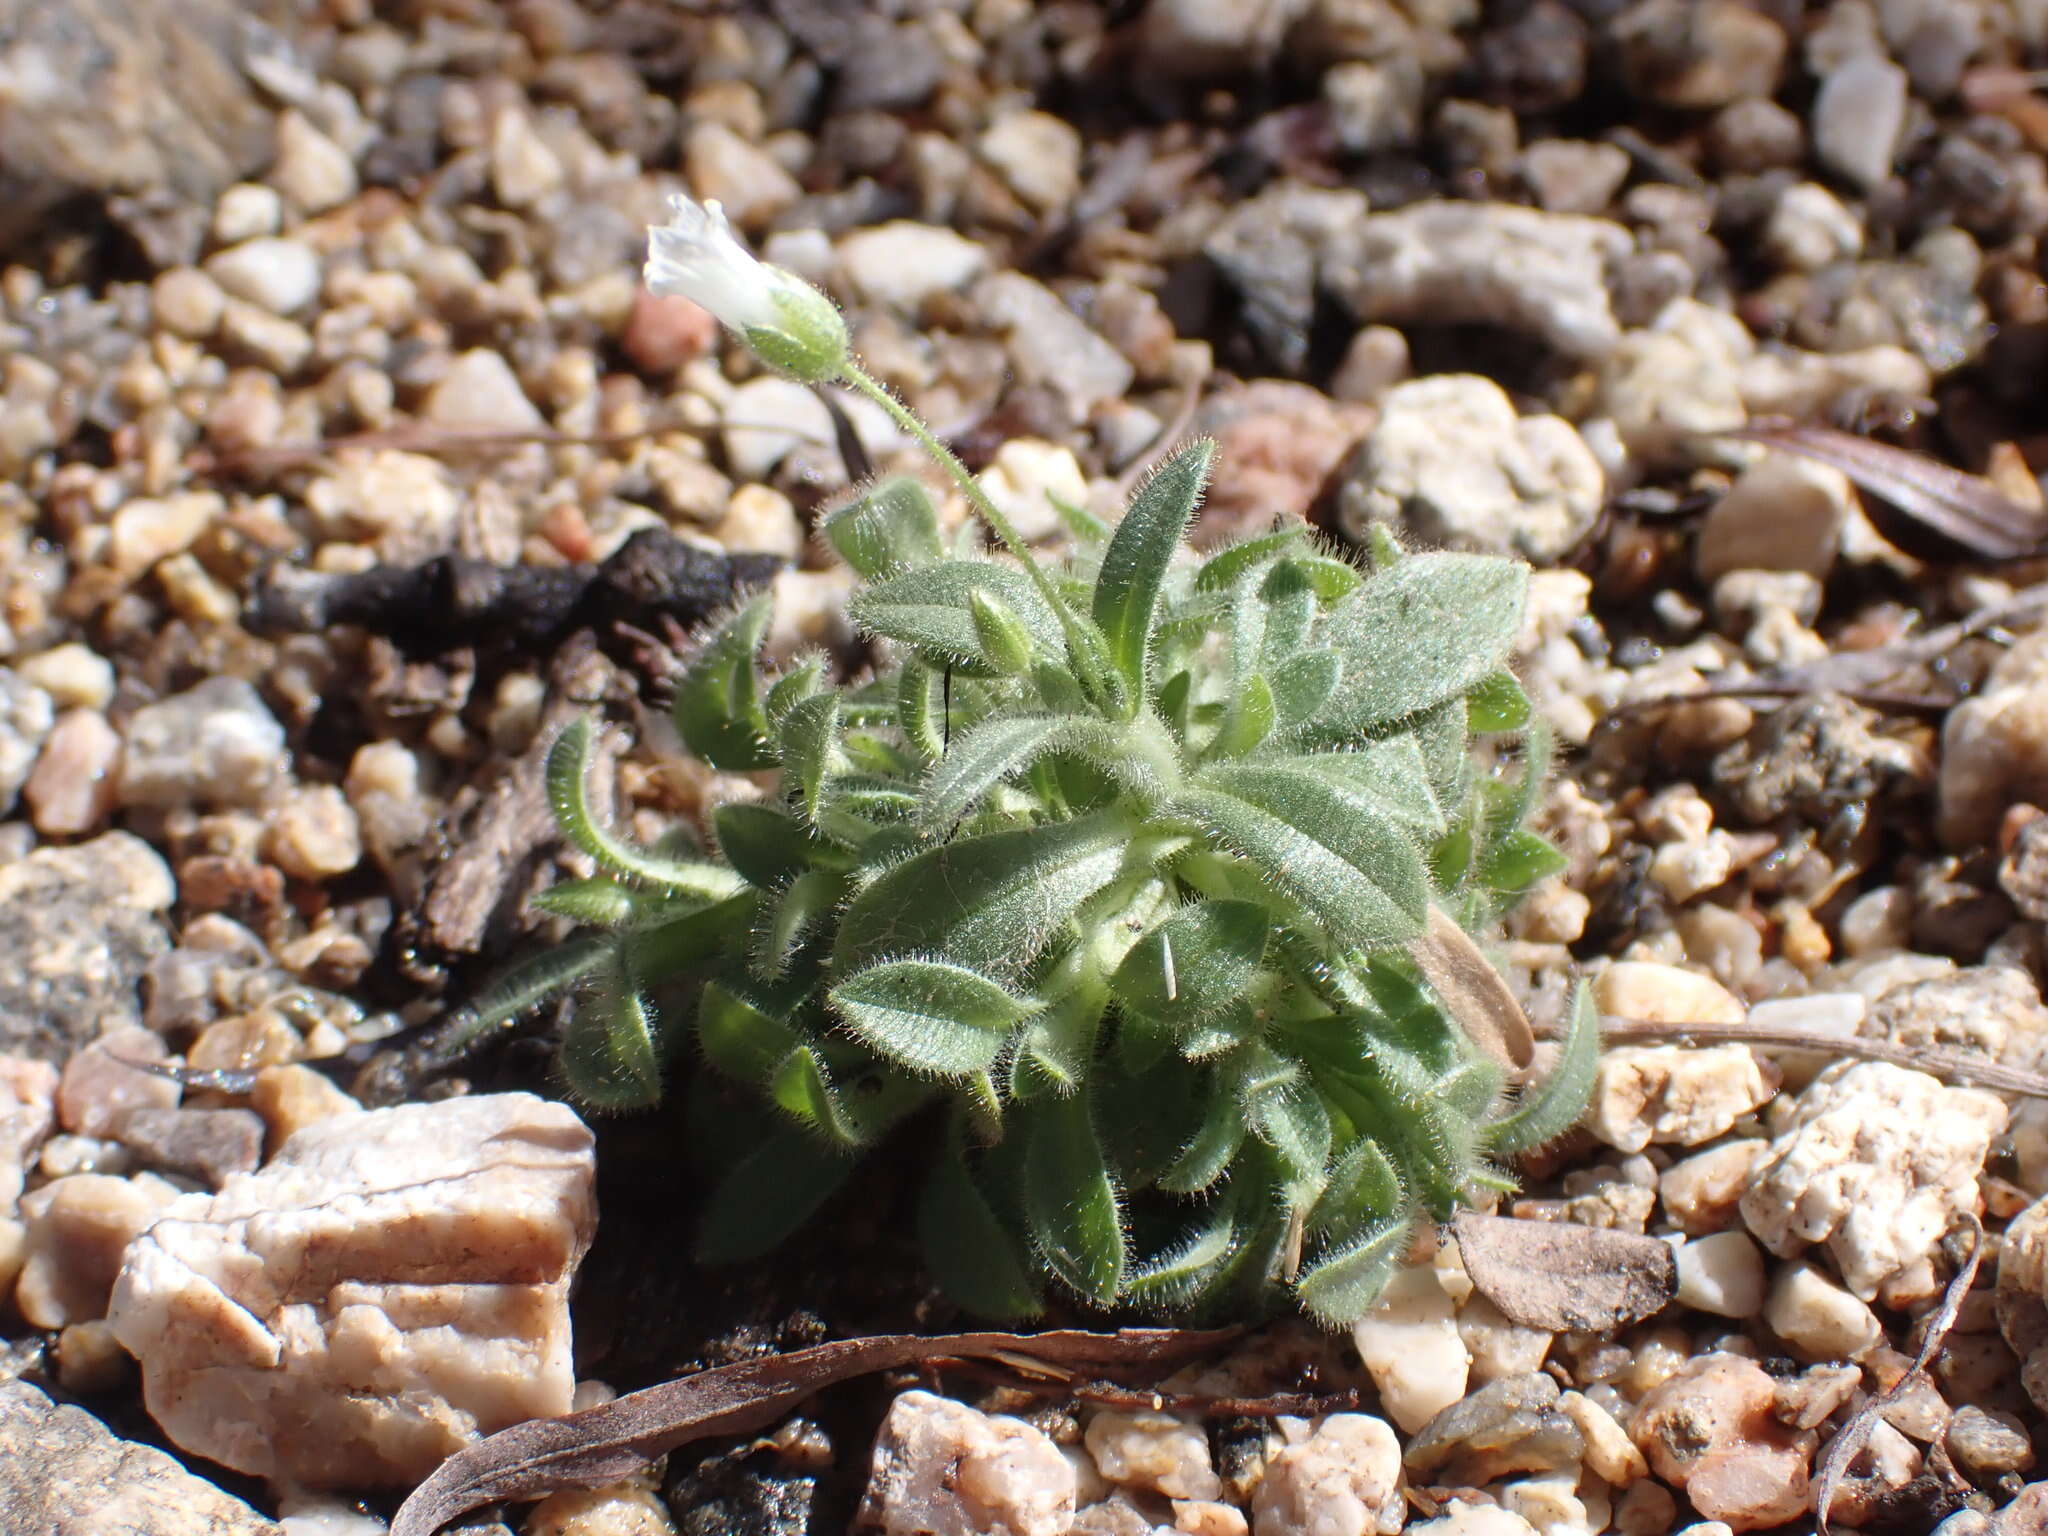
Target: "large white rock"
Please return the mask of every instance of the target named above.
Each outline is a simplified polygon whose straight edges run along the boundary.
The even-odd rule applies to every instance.
[[[1849,1290],[1865,1301],[1925,1262],[1957,1216],[1975,1213],[1980,1175],[1992,1138],[2006,1126],[2007,1108],[1995,1095],[1981,1090],[1949,1087],[1927,1074],[1877,1061],[1830,1066],[1800,1095],[1785,1132],[1775,1139],[1739,1203],[1743,1220],[1763,1245],[1782,1258],[1797,1257],[1808,1243],[1826,1243]]]
[[[1339,492],[1339,512],[1345,531],[1356,540],[1372,521],[1402,521],[1425,542],[1523,556],[1539,562],[1559,560],[1591,529],[1606,496],[1601,465],[1570,423],[1553,415],[1519,417],[1505,390],[1477,375],[1445,374],[1404,383],[1387,392],[1379,421],[1363,442]]]
[[[128,1249],[108,1315],[118,1339],[141,1362],[147,1408],[180,1447],[243,1472],[313,1486],[410,1486],[475,1437],[526,1419],[569,1411],[573,1387],[567,1286],[595,1231],[593,1137],[570,1109],[523,1093],[409,1105],[322,1120],[295,1133],[262,1171],[231,1178],[218,1194],[180,1196]]]
[[[1487,324],[1540,337],[1568,356],[1598,360],[1621,339],[1606,285],[1607,267],[1635,247],[1628,229],[1610,221],[1498,203],[1425,201],[1365,218],[1333,240],[1325,258],[1324,281],[1361,321]]]

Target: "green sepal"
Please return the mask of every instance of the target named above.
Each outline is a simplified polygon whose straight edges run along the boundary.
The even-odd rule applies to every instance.
[[[1013,609],[1001,598],[982,588],[968,593],[968,606],[982,657],[993,670],[1004,675],[1020,675],[1030,671],[1034,661],[1033,638]]]
[[[971,594],[980,590],[1004,601],[1037,647],[1056,655],[1065,647],[1062,623],[1030,579],[1018,570],[984,561],[952,560],[904,572],[853,596],[847,612],[866,631],[907,645],[930,665],[985,676],[1001,675],[984,654],[970,604]]]
[[[1482,678],[1466,695],[1470,731],[1478,733],[1494,733],[1519,730],[1529,722],[1532,714],[1531,702],[1512,672],[1502,669]]]

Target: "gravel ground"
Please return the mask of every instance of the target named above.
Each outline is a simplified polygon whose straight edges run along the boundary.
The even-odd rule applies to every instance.
[[[1358,1392],[1353,1412],[1251,1418],[1073,1403],[947,1374],[944,1397],[847,1388],[764,1440],[673,1458],[661,1487],[558,1499],[511,1522],[524,1533],[828,1532],[865,1508],[889,1532],[1580,1534],[1809,1528],[1826,1447],[1890,1391],[1834,1499],[1835,1529],[2011,1536],[2048,1528],[2048,1484],[2029,1484],[2048,1386],[2048,1016],[2040,997],[2048,867],[2048,602],[2040,602],[2048,200],[2048,8],[2029,0],[1072,0],[251,2],[129,0],[0,6],[0,80],[61,81],[0,104],[0,1043],[0,1505],[129,1520],[150,1532],[370,1533],[448,1436],[824,1335],[953,1325],[912,1268],[888,1191],[868,1192],[764,1273],[695,1276],[672,1259],[692,1214],[672,1171],[681,1110],[573,1134],[516,1091],[546,1092],[546,1020],[447,1073],[406,1044],[551,931],[523,903],[563,868],[537,782],[558,724],[597,703],[614,718],[613,813],[649,837],[723,789],[677,756],[655,706],[674,637],[753,583],[775,584],[777,653],[820,644],[855,664],[843,576],[809,532],[855,471],[825,404],[732,348],[703,310],[638,290],[643,233],[676,190],[719,200],[756,248],[839,298],[865,361],[954,443],[1031,537],[1058,538],[1047,494],[1108,506],[1161,449],[1197,430],[1222,443],[1204,538],[1302,517],[1342,539],[1389,519],[1419,543],[1518,553],[1538,567],[1519,670],[1568,751],[1540,818],[1571,863],[1513,916],[1502,954],[1539,1022],[1585,973],[1614,1028],[1590,1115],[1501,1213],[1670,1240],[1677,1300],[1626,1328],[1545,1327],[1504,1315],[1448,1233],[1350,1340],[1279,1329],[1164,1388],[1187,1398]],[[417,1213],[330,1126],[327,1152],[278,1153],[290,1132],[356,1113],[432,1115],[472,1091],[472,1131],[417,1130],[457,1178],[497,1178],[493,1138],[530,1137],[562,1160],[514,1235],[527,1269],[436,1278],[517,1286],[541,1310],[490,1409],[392,1441],[389,1476],[321,1464],[318,1403],[359,1389],[336,1334],[270,1460],[215,1429],[286,1412],[264,1361],[195,1427],[166,1412],[182,1329],[264,1250],[261,1211],[308,1209],[344,1164],[373,1212],[346,1240],[404,1246]],[[1986,477],[2020,557],[1988,560],[1823,464],[1724,435],[1773,417],[1829,426]],[[915,469],[918,457],[876,411],[843,401],[861,459]],[[207,1201],[247,1178],[271,1181],[255,1219]],[[1912,1367],[1946,1297],[1956,1311],[1924,1374]],[[203,1253],[157,1235],[195,1225],[229,1234]],[[132,1279],[145,1247],[187,1288]]]

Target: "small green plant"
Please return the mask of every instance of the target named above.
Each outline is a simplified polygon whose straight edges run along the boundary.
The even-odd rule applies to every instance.
[[[535,964],[535,983],[587,988],[562,1045],[569,1089],[600,1110],[647,1105],[686,1052],[697,1127],[722,1167],[699,1236],[699,1257],[724,1262],[764,1253],[806,1221],[886,1136],[928,1138],[916,1220],[933,1275],[960,1304],[995,1319],[1034,1315],[1051,1280],[1093,1303],[1245,1314],[1293,1298],[1325,1323],[1348,1323],[1372,1305],[1419,1219],[1448,1217],[1480,1189],[1508,1187],[1496,1160],[1559,1134],[1577,1118],[1591,1077],[1596,1032],[1583,995],[1551,1079],[1517,1099],[1443,956],[1477,956],[1470,939],[1562,860],[1525,825],[1546,765],[1547,741],[1505,662],[1522,610],[1527,571],[1504,559],[1374,546],[1369,574],[1290,527],[1198,557],[1185,544],[1213,450],[1199,442],[1167,459],[1114,524],[1063,506],[1073,552],[1055,564],[1035,557],[962,467],[827,334],[781,335],[762,355],[800,378],[839,378],[871,395],[933,452],[1003,547],[945,546],[931,498],[911,479],[884,481],[828,519],[823,535],[864,581],[850,612],[885,657],[869,678],[842,686],[815,655],[769,675],[760,660],[770,598],[749,601],[706,638],[677,684],[673,715],[686,748],[718,769],[774,775],[771,793],[712,811],[713,857],[679,836],[643,849],[614,837],[586,801],[593,727],[573,724],[552,749],[548,786],[564,833],[598,872],[547,891],[538,904],[600,931]],[[689,234],[699,258],[724,227],[715,210]],[[744,1085],[760,1109],[735,1116],[720,1083]],[[804,325],[840,323],[828,306],[802,310]]]

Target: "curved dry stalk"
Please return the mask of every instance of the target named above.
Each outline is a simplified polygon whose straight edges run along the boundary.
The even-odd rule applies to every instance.
[[[1691,1044],[1737,1043],[1760,1047],[1816,1051],[1890,1063],[1920,1071],[1958,1085],[1972,1086],[2029,1097],[2048,1099],[2048,1075],[2007,1066],[1958,1050],[1906,1046],[1891,1042],[1811,1030],[1745,1023],[1661,1022],[1602,1015],[1600,1022],[1604,1044],[1665,1042]],[[1562,1027],[1553,1023],[1533,1026],[1537,1039],[1554,1040],[1562,1038]]]

